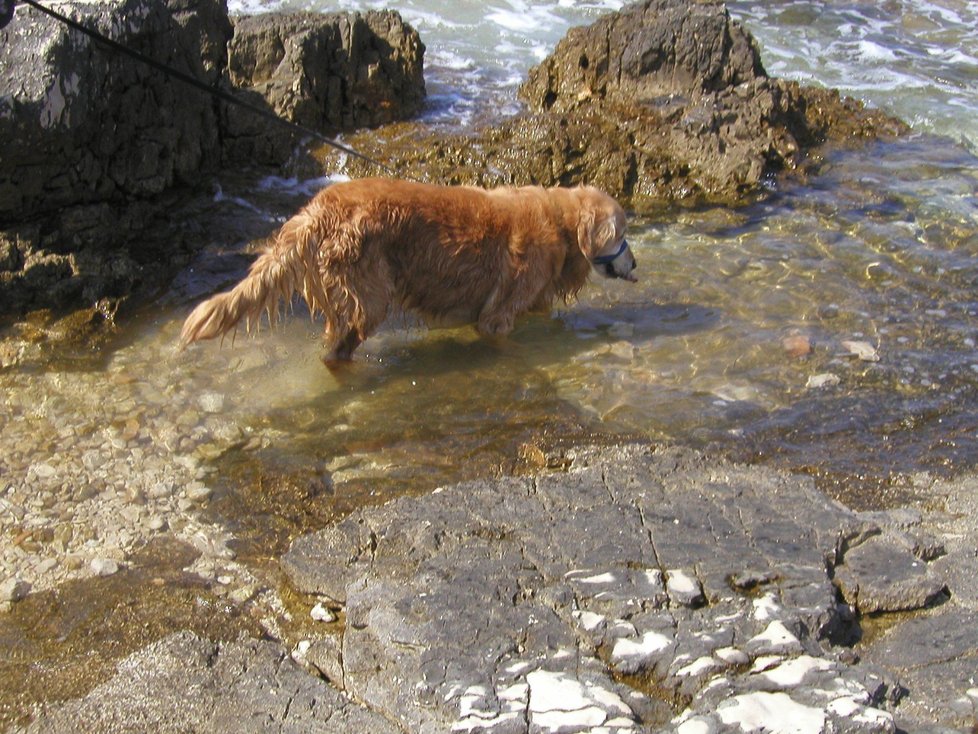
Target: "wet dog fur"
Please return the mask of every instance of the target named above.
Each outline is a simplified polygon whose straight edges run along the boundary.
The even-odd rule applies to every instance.
[[[581,290],[592,269],[605,276],[634,280],[635,260],[624,239],[626,218],[616,200],[592,187],[562,188],[525,187],[488,189],[431,185],[390,179],[365,179],[329,185],[284,225],[237,286],[198,305],[182,326],[181,345],[222,336],[235,329],[243,318],[250,327],[265,313],[277,316],[280,304],[300,292],[313,313],[324,317],[325,364],[332,366],[350,360],[357,347],[381,326],[390,313],[402,309],[437,324],[473,323],[481,334],[493,335],[510,333],[517,318],[528,311],[549,311],[555,299],[571,300]]]

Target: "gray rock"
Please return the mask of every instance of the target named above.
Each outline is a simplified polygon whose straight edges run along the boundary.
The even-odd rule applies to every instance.
[[[372,11],[364,14],[270,13],[234,19],[234,36],[229,46],[228,67],[232,83],[238,87],[259,92],[279,116],[311,128],[335,131],[374,126],[414,116],[420,109],[425,97],[423,70],[424,46],[417,32],[394,11]]]
[[[31,586],[29,583],[15,577],[12,577],[5,580],[0,586],[0,603],[16,602],[22,600],[30,592]]]
[[[354,730],[394,734],[399,730],[381,717],[352,702],[322,680],[309,675],[280,647],[270,642],[243,639],[233,643],[214,644],[187,631],[169,636],[123,660],[116,675],[81,699],[47,708],[26,730],[34,734],[85,731],[95,734],[121,731],[227,733],[283,731],[345,734]]]
[[[413,732],[468,730],[509,732],[580,731],[595,727],[648,731],[676,726],[693,716],[716,728],[741,722],[788,700],[794,712],[843,731],[893,731],[892,715],[877,709],[891,685],[868,687],[869,672],[844,662],[826,640],[831,630],[853,622],[841,613],[827,569],[836,557],[840,537],[856,537],[862,524],[857,516],[816,492],[810,481],[755,467],[748,469],[713,461],[688,451],[627,449],[577,452],[576,464],[565,474],[474,482],[356,512],[333,527],[295,541],[282,565],[298,589],[346,600],[347,622],[342,651],[343,684],[352,696]],[[700,597],[666,593],[670,568],[702,583]],[[747,570],[759,582],[746,594],[726,581]],[[624,685],[622,675],[649,681],[657,696]]]
[[[878,612],[911,610],[921,608],[937,599],[944,590],[944,580],[930,571],[927,563],[916,556],[897,539],[886,536],[873,537],[846,551],[842,565],[836,568],[835,580],[848,602],[865,614]]]

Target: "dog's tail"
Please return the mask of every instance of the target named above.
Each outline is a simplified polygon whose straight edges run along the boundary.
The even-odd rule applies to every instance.
[[[180,338],[180,349],[196,341],[220,337],[235,329],[243,318],[248,330],[259,323],[263,313],[267,313],[270,322],[278,318],[280,301],[290,302],[297,291],[301,292],[313,314],[326,310],[326,295],[320,279],[317,254],[322,236],[315,217],[307,210],[303,210],[283,226],[268,249],[252,264],[246,277],[231,290],[217,295],[198,305],[184,322]]]

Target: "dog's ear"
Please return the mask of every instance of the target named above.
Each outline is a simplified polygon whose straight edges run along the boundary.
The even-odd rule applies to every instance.
[[[616,232],[614,216],[597,220],[596,212],[592,209],[586,208],[582,210],[578,230],[578,244],[581,250],[588,259],[592,260],[600,253],[614,240]]]

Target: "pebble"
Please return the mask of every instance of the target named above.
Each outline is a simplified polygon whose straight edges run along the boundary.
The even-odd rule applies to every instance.
[[[852,341],[848,340],[841,343],[843,347],[848,351],[850,355],[855,357],[862,361],[873,362],[878,362],[880,358],[877,349],[869,343],[864,341]]]
[[[841,380],[837,375],[830,373],[822,373],[820,374],[810,376],[806,384],[806,388],[813,389],[817,389],[836,386],[840,384]]]
[[[90,568],[93,574],[100,577],[107,577],[113,575],[119,571],[119,566],[118,562],[110,558],[94,558],[90,563]]]
[[[186,489],[186,496],[189,501],[195,503],[203,502],[209,499],[212,493],[212,489],[199,482],[192,482]]]
[[[317,603],[312,609],[309,616],[315,621],[326,623],[331,623],[336,621],[336,615],[321,603]]]
[[[784,338],[781,343],[786,355],[792,358],[801,358],[810,355],[813,350],[811,341],[807,336],[801,335],[791,335]]]
[[[209,413],[219,413],[223,411],[225,399],[224,395],[216,392],[203,392],[198,399],[198,404],[203,411]]]
[[[22,600],[29,592],[31,588],[30,584],[16,577],[12,577],[0,584],[0,602],[16,602]]]

